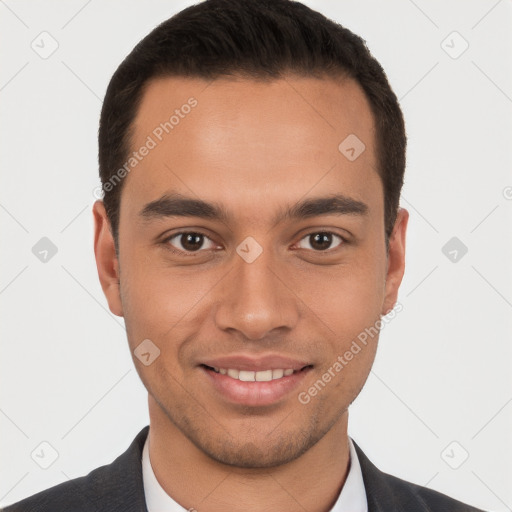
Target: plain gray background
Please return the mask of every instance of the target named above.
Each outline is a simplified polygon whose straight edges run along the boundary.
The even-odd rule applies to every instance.
[[[491,511],[504,511],[512,508],[512,396],[510,335],[512,331],[512,165],[512,65],[512,1],[312,0],[303,2],[360,34],[384,67],[404,110],[409,140],[408,161],[402,204],[411,214],[408,231],[407,268],[399,299],[404,309],[383,329],[375,364],[362,393],[350,409],[349,433],[380,469]],[[1,162],[0,213],[2,244],[0,254],[1,359],[0,430],[0,505],[7,504],[108,463],[125,450],[137,432],[148,423],[146,393],[131,362],[122,319],[110,314],[99,284],[94,261],[92,207],[97,179],[97,130],[101,102],[112,73],[133,46],[157,24],[193,2],[183,1],[0,1],[0,36],[3,50],[0,67]],[[42,262],[37,255],[41,247],[48,249],[47,237],[58,251]]]

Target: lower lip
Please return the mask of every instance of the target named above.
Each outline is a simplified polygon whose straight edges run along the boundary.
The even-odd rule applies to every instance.
[[[201,366],[200,368],[212,384],[215,389],[225,398],[234,403],[249,406],[262,406],[274,404],[285,397],[299,386],[311,368],[307,367],[300,371],[281,378],[266,382],[257,382],[253,381],[247,382],[241,381],[219,373]]]

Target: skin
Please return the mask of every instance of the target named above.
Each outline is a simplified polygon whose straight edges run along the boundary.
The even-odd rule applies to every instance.
[[[150,459],[159,483],[182,506],[200,511],[329,510],[339,495],[349,468],[347,427],[349,406],[363,387],[375,358],[377,335],[305,406],[296,397],[317,381],[350,346],[353,339],[394,307],[405,267],[405,236],[409,212],[400,208],[386,255],[383,188],[377,172],[373,118],[364,93],[354,81],[287,76],[267,83],[240,78],[219,78],[208,84],[198,79],[172,77],[154,80],[146,90],[136,119],[132,148],[140,148],[150,133],[193,95],[199,103],[124,179],[120,211],[118,259],[102,200],[94,203],[96,259],[100,281],[112,313],[124,317],[131,354],[143,339],[151,339],[162,353],[147,367],[134,357],[134,362],[148,393],[150,420]],[[198,365],[204,358],[235,354],[261,355],[275,353],[313,364],[299,388],[270,406],[251,407],[230,403],[213,388]],[[223,205],[230,216],[226,222],[195,217],[141,218],[143,206],[171,191]],[[306,219],[285,219],[274,225],[273,220],[278,211],[303,199],[342,194],[367,204],[366,215],[322,215]],[[187,255],[174,254],[169,247],[186,252],[183,238],[166,239],[182,229],[207,235],[200,250]],[[352,163],[337,148],[349,134],[355,134],[367,147]],[[235,252],[238,245],[250,235],[264,250],[256,260],[249,264]],[[336,235],[326,249],[318,249],[309,235],[328,231]]]

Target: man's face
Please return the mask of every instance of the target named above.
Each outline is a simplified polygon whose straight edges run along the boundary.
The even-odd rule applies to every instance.
[[[126,177],[121,198],[119,233],[119,262],[115,258],[101,201],[94,206],[97,223],[96,248],[100,277],[112,312],[124,316],[131,352],[148,339],[161,353],[148,367],[134,356],[134,362],[149,393],[151,417],[184,436],[202,452],[219,461],[244,467],[268,467],[294,460],[347,418],[347,408],[361,390],[375,357],[377,335],[338,371],[332,368],[362,331],[372,326],[393,307],[403,272],[407,211],[401,210],[386,258],[383,188],[377,170],[374,123],[366,96],[355,82],[290,77],[265,83],[248,80],[217,79],[210,84],[197,79],[166,78],[153,81],[146,90],[135,121],[132,151],[148,144],[148,135],[156,144]],[[183,203],[177,208],[163,198],[200,200],[218,207],[226,217],[203,216],[198,209],[186,213]],[[307,400],[298,400],[330,369],[331,379]],[[167,132],[156,129],[179,109],[179,121]],[[328,201],[298,209],[304,202],[340,196],[336,211]],[[198,102],[191,108],[181,108],[191,96]]]

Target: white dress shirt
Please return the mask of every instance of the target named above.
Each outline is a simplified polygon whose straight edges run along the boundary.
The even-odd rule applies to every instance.
[[[349,436],[350,460],[350,465],[348,474],[346,480],[339,496],[334,506],[330,512],[367,512],[367,502],[364,484],[360,466],[352,441]],[[149,455],[149,435],[144,444],[142,459],[142,463],[143,483],[146,503],[148,512],[186,512],[187,510],[172,499],[164,490],[156,478],[151,465]]]

